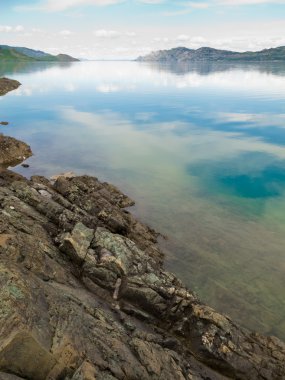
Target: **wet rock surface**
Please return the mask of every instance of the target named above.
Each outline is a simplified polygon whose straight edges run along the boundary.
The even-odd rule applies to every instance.
[[[173,275],[163,270],[163,255],[156,244],[157,234],[152,230],[135,219],[125,208],[133,204],[132,200],[110,185],[88,176],[60,176],[50,180],[36,175],[29,180],[7,170],[0,172],[0,379],[10,379],[121,380],[125,379],[140,380],[148,379],[181,380],[258,379],[271,380],[285,379],[285,345],[276,338],[262,336],[239,327],[228,318],[205,305]]]
[[[0,169],[10,166],[15,166],[19,164],[32,155],[31,148],[25,143],[15,139],[11,137],[0,134]]]
[[[2,96],[13,90],[17,89],[21,84],[18,81],[3,77],[4,78],[0,78],[0,96]]]

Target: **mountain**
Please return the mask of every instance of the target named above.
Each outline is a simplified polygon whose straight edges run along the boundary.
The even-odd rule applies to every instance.
[[[79,60],[70,56],[65,54],[53,55],[44,52],[31,49],[24,47],[14,47],[6,45],[0,45],[0,62],[3,61],[47,61],[54,62],[52,61],[59,62],[70,62],[79,61]]]
[[[138,58],[137,61],[148,61],[169,62],[173,62],[180,61],[178,62],[197,61],[210,61],[214,62],[221,61],[240,61],[252,62],[275,61],[281,61],[285,62],[285,46],[281,47],[266,49],[256,52],[237,52],[224,50],[220,50],[208,47],[204,47],[197,49],[190,49],[183,47],[179,47],[168,50],[162,50],[150,53],[149,55],[143,56]]]

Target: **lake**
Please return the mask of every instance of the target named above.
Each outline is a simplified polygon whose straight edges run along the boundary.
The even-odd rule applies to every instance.
[[[1,132],[23,140],[31,145],[34,156],[28,160],[29,168],[16,167],[17,171],[27,176],[38,174],[49,176],[60,172],[71,171],[80,174],[87,173],[114,184],[137,201],[133,211],[139,219],[147,223],[166,236],[160,243],[166,253],[165,266],[179,276],[203,300],[245,326],[263,333],[277,335],[285,340],[285,64],[244,65],[218,64],[154,64],[130,62],[81,62],[69,64],[25,63],[0,65],[0,74],[19,80],[23,84],[18,90],[0,98],[0,121],[10,121],[9,127],[1,127]]]

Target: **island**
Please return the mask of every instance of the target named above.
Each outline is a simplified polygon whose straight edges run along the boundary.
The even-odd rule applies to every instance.
[[[136,61],[143,62],[214,62],[276,62],[285,62],[285,46],[272,48],[254,52],[237,52],[224,50],[220,50],[208,47],[202,47],[198,49],[191,49],[184,47],[179,47],[167,50],[161,50],[153,52],[145,56],[138,57]]]
[[[8,169],[9,165],[22,155],[24,143],[8,138],[9,145],[5,145],[3,135],[0,141],[0,151],[11,152],[10,159],[5,159],[0,172],[0,379],[7,380],[94,380],[224,380],[228,379],[253,380],[281,380],[285,378],[285,344],[277,338],[249,331],[239,326],[229,318],[206,305],[174,275],[163,268],[163,254],[157,242],[159,234],[135,218],[128,209],[135,202],[114,186],[87,175],[77,176],[72,173],[60,174],[50,178],[35,176],[28,179]],[[11,81],[11,90],[16,85]]]

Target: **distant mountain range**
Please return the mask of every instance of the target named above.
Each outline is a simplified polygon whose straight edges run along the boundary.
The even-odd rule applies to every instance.
[[[64,54],[52,55],[44,52],[31,49],[24,47],[14,47],[6,45],[0,45],[0,61],[34,61],[57,62],[70,62],[79,61],[79,60],[68,55]]]
[[[206,61],[214,62],[221,61],[225,62],[226,61],[253,62],[276,61],[281,61],[285,62],[285,46],[281,47],[273,48],[255,52],[238,52],[223,50],[213,49],[215,48],[204,47],[197,49],[190,49],[183,47],[179,47],[168,50],[162,50],[150,53],[149,55],[143,56],[138,58],[137,61],[175,62]]]

